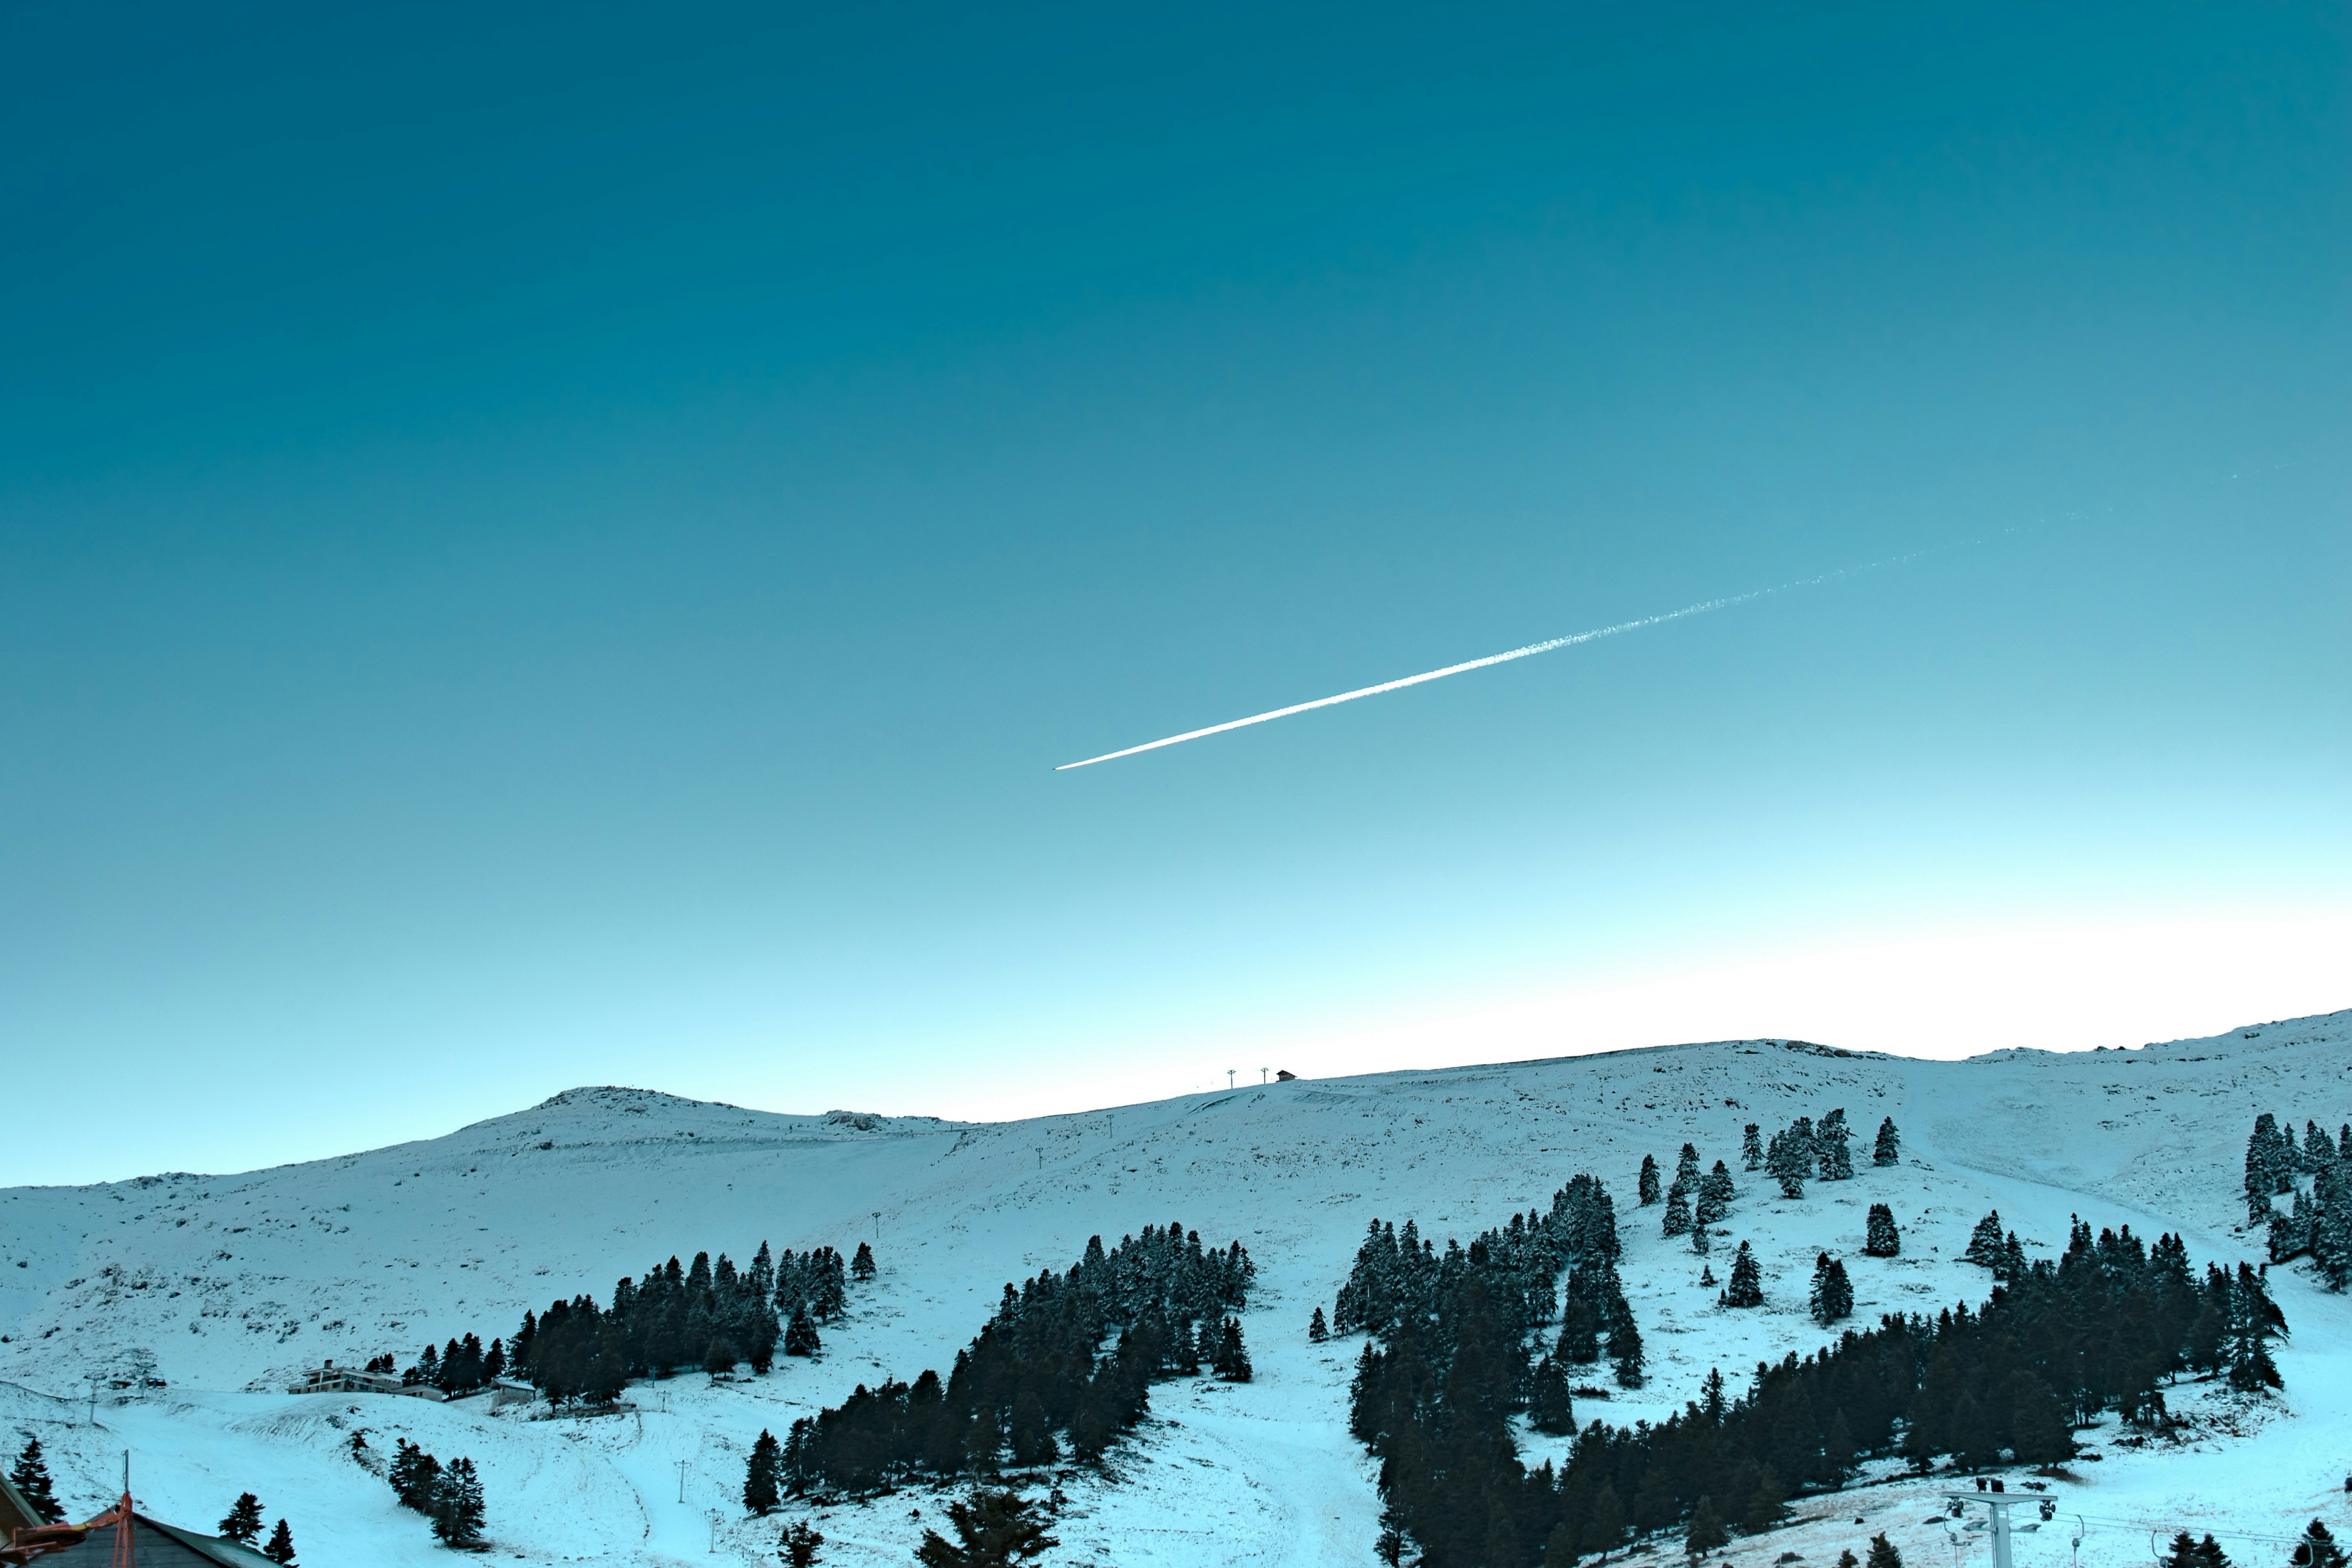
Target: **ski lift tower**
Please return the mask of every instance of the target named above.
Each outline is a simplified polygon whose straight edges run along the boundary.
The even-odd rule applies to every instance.
[[[2010,1507],[2021,1500],[1998,1491],[1980,1494],[1947,1494],[1949,1511],[1956,1518],[1961,1516],[1969,1503],[1979,1503],[1987,1507],[1991,1516],[1990,1532],[1993,1550],[1993,1568],[2012,1568],[2009,1512]]]

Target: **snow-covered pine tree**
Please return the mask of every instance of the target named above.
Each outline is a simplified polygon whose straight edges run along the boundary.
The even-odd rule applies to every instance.
[[[1309,1342],[1320,1343],[1328,1340],[1329,1332],[1323,1309],[1319,1305],[1313,1310],[1308,1331]]]
[[[240,1494],[216,1527],[217,1535],[248,1547],[255,1545],[264,1521],[262,1505],[256,1495],[248,1491]]]
[[[2243,1189],[2247,1205],[2249,1226],[2267,1226],[2273,1206],[2272,1199],[2280,1190],[2286,1152],[2274,1114],[2265,1112],[2259,1114],[2248,1144],[2245,1160]]]
[[[1711,1233],[1709,1226],[1695,1221],[1691,1227],[1692,1249],[1696,1255],[1706,1257],[1711,1250]]]
[[[54,1493],[52,1479],[47,1468],[41,1445],[37,1436],[28,1435],[10,1471],[10,1479],[38,1516],[37,1522],[58,1522],[63,1516]]]
[[[1874,1144],[1873,1161],[1874,1166],[1884,1167],[1895,1165],[1900,1163],[1900,1134],[1891,1117],[1883,1119]]]
[[[1680,1148],[1675,1183],[1687,1188],[1695,1186],[1700,1173],[1700,1159],[1694,1144],[1686,1142]]]
[[[1800,1118],[1798,1122],[1774,1135],[1766,1152],[1765,1169],[1779,1183],[1783,1198],[1802,1198],[1804,1179],[1811,1173],[1813,1161],[1813,1141],[1809,1119]]]
[[[1999,1259],[1992,1267],[1994,1278],[2013,1282],[2023,1275],[2028,1267],[2023,1249],[2014,1230],[2008,1233],[2002,1244]]]
[[[800,1357],[814,1356],[822,1348],[821,1340],[807,1310],[803,1309],[795,1311],[782,1336],[782,1348],[786,1355]]]
[[[1744,1168],[1749,1171],[1758,1170],[1762,1164],[1764,1152],[1759,1123],[1746,1123],[1743,1131],[1742,1152]]]
[[[2306,1245],[2316,1265],[2332,1289],[2342,1291],[2352,1279],[2352,1160],[2341,1156],[2339,1144],[2339,1157],[2318,1172],[2314,1189]]]
[[[283,1568],[298,1568],[296,1552],[289,1526],[283,1518],[278,1521],[267,1543],[261,1550],[262,1555]]]
[[[1660,1201],[1661,1190],[1659,1168],[1654,1155],[1644,1154],[1637,1180],[1637,1191],[1638,1202],[1641,1206],[1647,1206]]]
[[[854,1279],[859,1281],[869,1281],[876,1277],[877,1267],[870,1244],[861,1240],[849,1267],[849,1272]]]
[[[1736,1184],[1725,1163],[1718,1159],[1708,1173],[1699,1182],[1694,1216],[1695,1223],[1716,1224],[1721,1221],[1737,1194]]]
[[[1739,1244],[1734,1258],[1728,1281],[1722,1294],[1721,1304],[1728,1307],[1746,1308],[1761,1305],[1764,1300],[1760,1283],[1760,1270],[1754,1258],[1750,1244],[1743,1239]]]
[[[1685,1234],[1691,1226],[1691,1211],[1686,1189],[1678,1181],[1668,1192],[1663,1213],[1663,1233],[1669,1237]]]
[[[1851,1180],[1853,1173],[1853,1163],[1849,1145],[1852,1134],[1843,1107],[1832,1110],[1824,1116],[1815,1132],[1817,1165],[1820,1179],[1825,1182]]]
[[[1864,1251],[1867,1256],[1885,1258],[1897,1256],[1900,1251],[1900,1236],[1889,1205],[1875,1202],[1869,1208],[1866,1223],[1866,1234]]]
[[[1865,1560],[1864,1568],[1904,1568],[1899,1552],[1884,1532],[1873,1536]]]
[[[1991,1211],[1979,1222],[1962,1256],[1966,1261],[1990,1268],[1996,1267],[2000,1261],[2004,1239],[2004,1232],[1997,1210]]]
[[[2336,1160],[2337,1152],[2327,1131],[2316,1125],[2315,1121],[2306,1120],[2305,1140],[2303,1148],[2304,1170],[2308,1173],[2315,1173]]]

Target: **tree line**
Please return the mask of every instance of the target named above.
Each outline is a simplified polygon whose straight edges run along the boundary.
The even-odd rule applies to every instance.
[[[1945,1455],[1959,1467],[2055,1462],[2074,1452],[2070,1427],[2113,1408],[2141,1423],[2164,1419],[2160,1383],[2185,1371],[2228,1372],[2241,1387],[2277,1384],[2266,1345],[2285,1325],[2252,1265],[2195,1276],[2179,1238],[2167,1235],[2150,1248],[2126,1228],[2096,1234],[2078,1219],[2061,1258],[2035,1261],[2009,1275],[1979,1310],[1957,1307],[1932,1317],[1891,1315],[1807,1357],[1759,1364],[1748,1390],[1734,1399],[1717,1371],[1685,1409],[1655,1426],[1611,1427],[1596,1420],[1578,1434],[1564,1466],[1526,1468],[1518,1458],[1513,1419],[1559,1431],[1563,1411],[1545,1411],[1541,1321],[1525,1304],[1537,1300],[1507,1251],[1488,1245],[1464,1251],[1427,1298],[1373,1324],[1351,1385],[1351,1430],[1377,1458],[1384,1513],[1381,1553],[1393,1563],[1414,1542],[1429,1568],[1554,1568],[1706,1515],[1748,1531],[1770,1527],[1798,1490],[1836,1489],[1864,1459],[1899,1456],[1923,1473]],[[1816,1294],[1831,1276],[1817,1267]]]
[[[1081,1460],[1094,1459],[1147,1413],[1150,1383],[1210,1368],[1228,1380],[1245,1381],[1253,1374],[1238,1321],[1255,1268],[1238,1241],[1223,1249],[1203,1247],[1197,1231],[1151,1226],[1107,1250],[1096,1236],[1066,1274],[1047,1270],[1017,1287],[1006,1283],[998,1307],[944,1377],[928,1368],[915,1381],[858,1386],[843,1405],[796,1421],[773,1460],[776,1480],[792,1494],[867,1492],[908,1479],[993,1474],[1007,1462],[1023,1467],[1056,1462],[1066,1449]]]
[[[870,1246],[863,1242],[847,1264],[833,1247],[772,1256],[764,1240],[748,1268],[740,1269],[723,1252],[715,1264],[702,1252],[684,1269],[675,1257],[637,1279],[620,1279],[605,1308],[586,1294],[551,1303],[542,1313],[526,1313],[507,1351],[509,1369],[545,1393],[553,1404],[609,1402],[634,1377],[659,1377],[696,1366],[719,1374],[747,1362],[759,1374],[768,1373],[780,1348],[785,1355],[814,1356],[823,1348],[817,1326],[845,1310],[849,1279],[871,1279],[877,1267]]]

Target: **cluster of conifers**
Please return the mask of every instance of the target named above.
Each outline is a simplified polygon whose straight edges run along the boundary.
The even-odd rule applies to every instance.
[[[814,1355],[822,1346],[815,1324],[837,1315],[845,1306],[848,1279],[870,1279],[877,1269],[870,1246],[862,1242],[847,1265],[831,1247],[772,1258],[764,1241],[748,1268],[739,1270],[723,1253],[714,1266],[704,1253],[684,1270],[675,1258],[637,1280],[618,1280],[609,1307],[600,1309],[592,1295],[555,1301],[541,1314],[528,1313],[507,1348],[509,1370],[543,1391],[553,1403],[609,1401],[635,1376],[661,1376],[690,1366],[722,1373],[745,1362],[760,1373],[769,1371],[779,1345],[786,1355]]]
[[[2298,1148],[2290,1121],[2283,1127],[2270,1112],[2259,1116],[2247,1149],[2245,1184],[2250,1225],[2266,1226],[2270,1260],[2282,1263],[2308,1255],[2330,1288],[2341,1291],[2352,1286],[2352,1124],[2346,1124],[2335,1139],[2315,1121],[2306,1120],[2305,1141]],[[2284,1195],[2291,1200],[2285,1209],[2279,1208],[2274,1200]]]
[[[945,1377],[929,1369],[914,1381],[858,1387],[843,1405],[795,1422],[777,1458],[777,1479],[791,1493],[864,1492],[906,1479],[992,1474],[1008,1463],[1023,1467],[1056,1462],[1066,1447],[1080,1459],[1096,1458],[1146,1414],[1150,1383],[1210,1368],[1230,1381],[1248,1381],[1253,1374],[1238,1321],[1255,1269],[1241,1244],[1204,1248],[1196,1230],[1150,1226],[1106,1251],[1098,1237],[1090,1238],[1082,1259],[1063,1275],[1048,1270],[1017,1288],[1007,1283],[1000,1305]]]
[[[434,1534],[444,1545],[461,1550],[478,1550],[483,1543],[486,1502],[477,1468],[469,1458],[460,1457],[445,1463],[404,1437],[396,1439],[396,1450],[385,1474],[402,1505],[428,1518]],[[363,1436],[355,1433],[352,1440],[353,1458],[366,1464],[368,1458]]]
[[[2014,1268],[1981,1310],[1885,1319],[1812,1355],[1759,1366],[1746,1395],[1729,1398],[1720,1373],[1710,1374],[1701,1398],[1660,1425],[1612,1428],[1595,1420],[1578,1436],[1563,1468],[1519,1463],[1510,1418],[1520,1412],[1553,1430],[1574,1427],[1546,1377],[1542,1322],[1525,1304],[1547,1301],[1554,1276],[1528,1278],[1550,1249],[1482,1246],[1456,1254],[1403,1309],[1374,1321],[1352,1384],[1351,1430],[1378,1458],[1385,1512],[1382,1552],[1393,1561],[1412,1542],[1430,1568],[1554,1568],[1702,1517],[1755,1531],[1775,1523],[1796,1491],[1838,1488],[1862,1460],[1897,1455],[1923,1472],[1947,1454],[1962,1467],[2060,1461],[2074,1451],[2070,1427],[2112,1407],[2137,1423],[2166,1420],[2159,1384],[2185,1371],[2228,1371],[2242,1386],[2277,1382],[2266,1345],[2285,1325],[2251,1265],[2194,1276],[2179,1238],[2165,1236],[2151,1250],[2126,1229],[2096,1235],[2077,1221],[2063,1257]]]

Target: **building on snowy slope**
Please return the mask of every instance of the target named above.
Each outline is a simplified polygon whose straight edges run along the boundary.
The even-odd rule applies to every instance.
[[[288,1390],[296,1394],[324,1393],[373,1393],[411,1396],[439,1402],[447,1397],[440,1389],[427,1384],[404,1384],[398,1374],[377,1373],[336,1366],[331,1359],[320,1367],[308,1370]]]
[[[270,1559],[236,1542],[180,1529],[135,1511],[127,1494],[110,1510],[82,1524],[47,1524],[14,1531],[10,1544],[0,1548],[0,1564],[38,1563],[41,1568],[111,1568],[116,1563],[135,1563],[139,1568],[277,1568]]]

